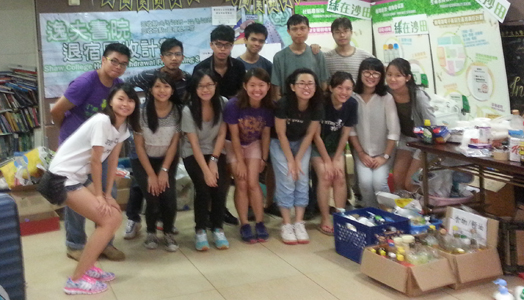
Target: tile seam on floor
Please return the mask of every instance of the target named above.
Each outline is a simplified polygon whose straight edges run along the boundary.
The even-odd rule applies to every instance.
[[[277,253],[271,249],[267,247],[266,246],[263,242],[262,244],[263,246],[278,257],[279,258],[291,267],[293,268],[301,274],[303,275],[314,283],[319,287],[324,290],[335,298],[340,300],[344,300],[337,297],[332,293],[328,290],[322,286],[317,282],[311,278],[305,273],[300,270],[287,261],[281,256]]]

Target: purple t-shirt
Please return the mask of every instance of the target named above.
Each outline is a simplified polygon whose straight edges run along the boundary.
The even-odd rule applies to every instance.
[[[261,139],[262,133],[265,127],[274,127],[274,116],[272,111],[266,108],[251,108],[241,109],[237,104],[239,100],[235,97],[228,101],[224,110],[224,121],[228,124],[238,124],[240,141],[242,145],[247,145]],[[229,133],[228,134],[228,140],[230,140]]]
[[[100,80],[97,71],[93,70],[82,74],[71,82],[64,94],[65,98],[76,106],[65,113],[65,116],[62,124],[60,128],[59,145],[64,141],[79,127],[88,119],[96,113],[102,110],[106,105],[106,99],[112,87],[106,87]],[[113,86],[123,81],[117,78],[113,82]]]

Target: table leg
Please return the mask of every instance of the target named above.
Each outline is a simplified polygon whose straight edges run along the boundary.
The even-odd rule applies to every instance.
[[[428,212],[429,198],[428,189],[429,191],[428,184],[428,176],[429,172],[428,168],[427,153],[426,151],[421,151],[422,158],[423,178],[422,182],[423,196],[423,204],[422,208],[424,213]]]
[[[486,211],[485,210],[486,201],[485,184],[484,173],[484,169],[483,167],[479,165],[479,183],[480,197],[481,205],[479,209],[482,212]]]

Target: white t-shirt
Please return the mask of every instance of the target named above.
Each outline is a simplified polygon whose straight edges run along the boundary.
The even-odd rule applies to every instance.
[[[84,123],[67,139],[62,143],[50,165],[49,171],[55,174],[67,177],[65,186],[69,186],[86,182],[88,174],[91,174],[91,152],[93,146],[104,146],[104,151],[100,160],[103,161],[106,159],[117,144],[126,140],[130,135],[127,124],[122,124],[118,130],[112,125],[109,116],[99,113],[93,116]]]

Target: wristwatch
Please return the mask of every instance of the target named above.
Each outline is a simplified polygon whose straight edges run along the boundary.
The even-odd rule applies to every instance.
[[[166,172],[170,171],[166,168],[162,167],[161,170]]]
[[[384,154],[383,156],[387,161],[390,157],[390,155],[386,154]]]
[[[218,157],[212,155],[210,158],[210,161],[214,161],[214,162],[218,163]]]

